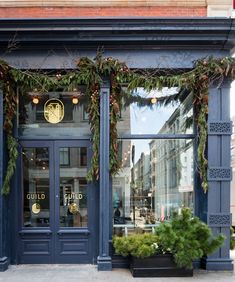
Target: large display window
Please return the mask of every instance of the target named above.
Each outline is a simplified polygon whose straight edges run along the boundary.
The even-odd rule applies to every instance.
[[[179,212],[184,207],[190,207],[193,211],[194,197],[194,174],[196,165],[194,159],[193,109],[191,96],[188,96],[185,100],[183,96],[180,103],[171,103],[166,107],[160,107],[154,102],[152,106],[141,106],[134,102],[130,104],[122,115],[122,119],[119,123],[119,154],[121,165],[119,172],[113,179],[112,184],[113,200],[112,204],[113,208],[113,230],[114,234],[122,235],[125,233],[140,231],[141,232],[150,231],[162,221],[169,220],[175,211]],[[155,93],[155,96],[160,95],[167,95],[178,90],[174,89],[166,89],[161,93]],[[148,94],[138,88],[137,92],[145,98]]]

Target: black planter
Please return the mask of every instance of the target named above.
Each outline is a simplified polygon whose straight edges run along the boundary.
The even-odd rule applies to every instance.
[[[186,277],[193,276],[193,269],[191,269],[179,268],[175,263],[171,254],[164,254],[160,255],[156,255],[152,257],[144,258],[136,258],[132,257],[131,260],[130,266],[130,270],[134,278],[135,277]]]

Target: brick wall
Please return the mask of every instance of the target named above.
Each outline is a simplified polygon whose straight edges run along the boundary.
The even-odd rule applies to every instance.
[[[136,17],[189,17],[203,17],[207,15],[207,7],[127,7],[72,7],[23,7],[8,7],[6,8],[0,8],[0,18],[55,18],[88,17]]]
[[[45,6],[50,7],[48,6],[55,7],[84,7],[118,7],[122,6],[126,7],[137,6],[141,7],[146,6],[182,6],[187,7],[194,6],[206,6],[208,1],[218,1],[216,0],[0,0],[0,6],[5,7],[20,7]],[[222,2],[227,1],[231,1],[229,0],[222,0]]]
[[[233,0],[55,0],[57,1],[51,0],[0,0],[0,18],[50,18],[93,17],[186,17],[225,16],[230,17],[232,10],[232,6]]]

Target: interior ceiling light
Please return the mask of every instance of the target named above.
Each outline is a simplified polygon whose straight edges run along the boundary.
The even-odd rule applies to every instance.
[[[78,101],[78,97],[73,97],[72,99],[72,103],[75,105],[77,105],[79,100]]]
[[[33,101],[32,99],[33,104],[37,105],[39,102],[39,98],[37,97],[33,97]]]
[[[156,104],[157,102],[157,98],[152,98],[151,101],[152,104]]]

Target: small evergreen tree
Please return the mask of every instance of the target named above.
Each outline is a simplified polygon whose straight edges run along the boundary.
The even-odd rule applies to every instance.
[[[183,208],[181,214],[174,213],[171,222],[165,222],[160,224],[155,230],[161,244],[163,250],[170,250],[174,257],[176,264],[180,267],[192,268],[192,263],[194,259],[200,258],[209,254],[215,251],[219,247],[223,244],[224,240],[224,235],[218,235],[217,237],[213,237],[212,234],[211,229],[197,217],[192,217],[191,210],[187,208]]]

